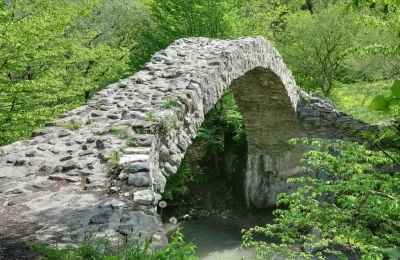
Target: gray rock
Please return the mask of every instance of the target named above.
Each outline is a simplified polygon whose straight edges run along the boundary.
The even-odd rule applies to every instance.
[[[105,183],[100,181],[95,181],[92,183],[88,183],[90,184],[85,185],[85,189],[91,190],[102,189],[105,185]]]
[[[179,154],[174,154],[171,156],[170,157],[168,161],[169,162],[171,166],[179,166],[179,165],[181,161],[181,155]]]
[[[82,179],[79,177],[67,177],[66,180],[68,182],[76,183],[81,182]],[[67,174],[68,176],[68,173]]]
[[[17,159],[19,160],[15,161],[14,166],[23,166],[27,161],[28,160],[22,159]]]
[[[27,157],[41,157],[45,156],[43,154],[36,151],[36,150],[32,150],[25,153],[26,158]]]
[[[105,142],[106,143],[108,139],[98,139],[94,142],[96,143],[96,148],[100,149],[104,149],[106,146]]]
[[[25,197],[18,197],[20,198],[16,198],[11,200],[6,204],[9,206],[13,206],[24,203],[28,201],[29,201],[29,199]],[[1,203],[2,204],[5,202]]]
[[[153,203],[155,199],[155,194],[153,191],[149,190],[141,190],[143,191],[138,191],[133,194],[134,196],[134,203],[140,204],[143,205],[149,205]]]
[[[96,153],[95,152],[94,150],[87,150],[82,152],[81,152],[77,155],[82,156],[84,156],[92,154]]]
[[[12,153],[14,154],[12,154],[6,155],[4,161],[5,159],[6,163],[14,163],[20,159],[20,158],[24,156],[17,154]]]
[[[23,192],[21,188],[15,187],[17,188],[12,188],[5,191],[4,194],[7,195],[18,194]]]
[[[69,160],[73,158],[73,156],[69,156],[71,155],[63,157],[59,160],[61,161],[65,161]]]
[[[123,210],[120,217],[120,222],[122,223],[126,223],[132,220],[132,218],[128,211],[124,210]]]
[[[111,119],[118,119],[121,117],[119,115],[113,114],[108,114],[107,117]]]
[[[33,137],[44,135],[51,133],[55,132],[54,131],[52,128],[46,128],[42,129],[33,131],[32,136]]]
[[[58,137],[60,138],[65,137],[70,135],[72,134],[68,131],[63,129],[58,132]]]
[[[136,162],[131,164],[129,169],[128,171],[129,173],[144,172],[149,172],[150,170],[149,165],[145,163]]]
[[[1,168],[0,169],[0,178],[2,178],[6,177],[12,173],[13,169],[14,168],[10,166],[6,166]]]
[[[120,201],[113,198],[106,198],[97,203],[97,206],[101,208],[109,207],[116,208],[121,208],[125,206],[126,205],[125,203]]]
[[[113,211],[111,210],[109,210],[98,214],[94,216],[90,219],[89,224],[108,224],[109,222],[110,217],[113,215]]]
[[[109,188],[109,193],[115,193],[119,191],[120,191],[121,188],[120,187],[116,187],[114,186]]]
[[[63,169],[64,171],[68,171],[76,168],[80,168],[77,163],[73,160],[69,160],[71,161],[66,162],[63,167]]]
[[[159,154],[159,158],[164,161],[166,161],[169,157],[169,151],[167,147],[163,145],[164,146],[161,146]]]
[[[166,173],[169,176],[176,173],[177,169],[177,167],[175,166],[171,166],[167,161],[164,165],[164,169]]]
[[[43,151],[49,150],[47,149],[49,148],[46,144],[42,144],[38,146],[37,149]]]
[[[54,164],[51,164],[46,162],[46,163],[39,168],[39,171],[46,173],[52,174],[53,173],[56,171],[56,168]]]
[[[90,169],[94,169],[98,164],[100,161],[96,159],[97,160],[90,161],[92,162],[87,163],[87,167]]]
[[[37,189],[41,189],[45,190],[51,187],[55,184],[55,181],[49,180],[46,180],[32,184],[32,187]]]
[[[51,152],[55,154],[59,154],[60,150],[54,147],[53,146],[50,150]]]
[[[148,172],[137,172],[133,174],[129,174],[128,183],[128,185],[139,187],[149,186],[150,182],[150,177]]]
[[[91,114],[92,117],[99,117],[103,116],[104,113],[101,111],[93,111]]]

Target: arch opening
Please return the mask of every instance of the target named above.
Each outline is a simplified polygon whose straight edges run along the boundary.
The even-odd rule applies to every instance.
[[[248,208],[262,208],[271,206],[275,206],[276,199],[279,193],[292,191],[294,187],[286,182],[287,178],[300,174],[300,170],[299,161],[303,152],[300,147],[289,147],[288,142],[291,138],[300,137],[304,135],[297,122],[295,110],[292,106],[292,102],[284,85],[281,80],[273,71],[262,67],[258,67],[247,72],[242,76],[234,80],[230,86],[233,92],[235,100],[243,117],[246,130],[247,140],[247,163],[245,171],[243,175],[243,186],[246,202]]]

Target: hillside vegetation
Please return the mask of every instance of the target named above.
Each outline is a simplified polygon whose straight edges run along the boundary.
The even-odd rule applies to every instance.
[[[400,98],[400,57],[399,53],[400,33],[399,1],[391,0],[247,0],[64,0],[0,0],[0,146],[29,137],[32,131],[67,111],[84,104],[98,90],[141,69],[154,53],[165,48],[174,40],[184,37],[199,36],[225,39],[246,36],[262,35],[274,44],[293,74],[300,88],[307,91],[314,91],[332,98],[337,108],[371,123],[394,120],[398,117],[398,106]],[[400,258],[395,246],[400,246],[399,172],[399,126],[382,127],[382,133],[365,133],[370,151],[363,145],[342,142],[328,143],[322,140],[296,140],[310,143],[315,149],[304,155],[305,170],[320,169],[326,177],[322,180],[308,179],[289,180],[303,183],[305,187],[290,195],[281,195],[279,203],[287,205],[287,210],[276,210],[277,223],[245,231],[245,245],[256,247],[255,259],[265,259],[272,250],[286,254],[286,259],[298,259],[298,253],[289,250],[289,243],[303,243],[310,246],[300,253],[306,258],[311,257],[310,252],[333,252],[343,257],[342,251],[347,250],[363,259]],[[173,199],[186,194],[195,181],[199,186],[204,180],[204,160],[212,158],[214,170],[219,171],[224,151],[224,141],[227,136],[237,143],[232,147],[239,147],[246,141],[243,120],[235,105],[233,95],[228,91],[208,114],[175,179],[168,183],[166,197]],[[261,233],[268,236],[278,236],[283,243],[279,246],[253,242],[253,233]]]

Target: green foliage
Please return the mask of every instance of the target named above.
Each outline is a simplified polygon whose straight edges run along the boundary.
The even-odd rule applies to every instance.
[[[376,96],[375,97],[371,102],[368,107],[368,108],[372,110],[385,112],[385,113],[390,111],[392,106],[397,106],[399,105],[400,97],[400,80],[395,80],[390,89],[391,92],[389,96],[385,96],[381,94]]]
[[[96,240],[92,237],[85,238],[83,244],[77,248],[67,247],[62,249],[41,244],[27,244],[41,254],[41,259],[48,260],[87,260],[91,259],[102,260],[119,260],[123,259],[128,260],[184,260],[188,259],[193,260],[197,259],[194,255],[195,249],[195,245],[191,243],[185,243],[183,234],[182,234],[179,229],[172,235],[172,241],[163,249],[158,251],[152,248],[152,239],[145,239],[145,240],[129,238],[123,248],[118,248],[117,252],[111,248],[111,244],[109,240],[105,238]]]
[[[78,20],[76,28],[79,30],[92,30],[99,32],[93,40],[93,44],[103,44],[105,43],[115,49],[125,48],[131,50],[137,43],[137,35],[143,28],[144,24],[148,23],[150,18],[147,9],[141,0],[120,0],[116,1],[100,0],[101,4],[94,10],[94,14],[86,18]],[[130,53],[127,52],[122,55],[127,55]]]
[[[206,145],[205,149],[211,152],[223,151],[224,143],[224,135],[228,132],[233,133],[234,139],[239,143],[244,142],[246,138],[246,135],[243,118],[239,111],[234,99],[232,89],[227,89],[223,94],[221,98],[207,114],[201,127],[198,129],[196,139],[198,142],[202,142]]]
[[[294,11],[297,11],[303,3],[300,1],[286,1],[278,0],[270,1],[258,0],[240,1],[234,1],[234,19],[235,36],[251,36],[262,35],[273,42],[275,37],[285,26],[285,22],[286,16]]]
[[[129,147],[133,147],[137,146],[137,145],[135,141],[131,139],[129,139],[126,141],[126,145]]]
[[[100,109],[102,105],[106,104],[108,101],[108,100],[104,98],[102,99],[97,103],[99,104],[96,104],[95,108],[98,109]]]
[[[312,147],[311,151],[305,153],[303,161],[305,165],[304,169],[309,177],[289,178],[289,182],[302,184],[293,194],[281,194],[278,199],[278,205],[286,205],[287,209],[279,209],[273,212],[276,216],[275,223],[268,224],[264,227],[255,227],[243,232],[244,246],[255,246],[259,255],[265,256],[273,253],[277,250],[286,254],[286,259],[297,259],[299,253],[290,250],[289,243],[305,243],[304,247],[313,250],[341,255],[344,249],[357,255],[361,255],[362,259],[383,259],[383,248],[392,248],[400,243],[400,210],[399,206],[400,192],[398,185],[400,178],[400,174],[392,168],[392,160],[382,152],[371,151],[361,144],[340,141],[334,142],[316,139],[312,140],[298,140]],[[269,245],[253,238],[257,232],[271,237],[276,236],[282,241],[281,245]],[[301,253],[303,257],[310,258],[312,254],[307,250]],[[397,154],[390,153],[392,158],[399,158]]]
[[[63,122],[57,123],[57,126],[65,128],[71,130],[76,130],[81,128],[83,124],[83,122],[81,121],[67,121]]]
[[[385,1],[374,1],[364,0],[360,1],[356,0],[348,4],[348,9],[352,8],[353,10],[358,9],[364,9],[367,7],[376,10],[376,15],[368,17],[371,23],[381,30],[386,29],[392,31],[396,39],[395,44],[382,44],[369,46],[363,50],[367,53],[379,53],[385,55],[385,57],[390,57],[394,56],[399,58],[399,50],[400,46],[398,43],[400,27],[400,14],[398,10],[400,6],[400,2],[395,0]],[[388,97],[381,94],[376,96],[371,102],[369,106],[371,110],[387,112],[390,111],[392,106],[398,106],[398,102],[400,97],[400,80],[395,80],[391,88],[391,93]]]
[[[110,158],[111,166],[115,167],[118,166],[119,161],[123,153],[123,151],[117,150],[113,151],[110,155]]]
[[[299,85],[306,89],[319,89],[324,95],[328,95],[334,86],[336,81],[340,78],[339,72],[342,65],[349,54],[348,50],[353,47],[362,44],[360,34],[360,25],[356,25],[356,18],[355,14],[351,14],[344,11],[343,5],[332,5],[318,13],[312,14],[309,12],[298,12],[287,17],[285,30],[281,34],[277,36],[277,46],[285,61],[293,72]]]
[[[187,100],[183,98],[179,97],[177,98],[169,97],[165,102],[163,105],[163,108],[168,109],[172,109],[178,107],[180,107],[181,104],[187,104]]]
[[[376,111],[371,111],[367,106],[372,100],[375,95],[382,94],[388,95],[390,92],[389,86],[390,82],[386,81],[378,81],[380,82],[370,83],[364,82],[349,84],[341,84],[336,88],[332,90],[329,97],[333,102],[335,104],[335,108],[346,113],[351,114],[355,118],[362,120],[369,123],[376,123],[382,121],[387,121],[395,117],[396,113],[386,113],[386,114]]]
[[[150,112],[146,112],[146,115],[145,120],[147,121],[154,122],[158,122],[159,120],[154,114],[152,111],[148,111]]]
[[[195,250],[195,245],[191,243],[187,244],[184,241],[184,235],[180,232],[179,228],[172,236],[172,241],[161,251],[156,253],[154,257],[154,259],[171,260],[195,260],[198,258],[194,256]]]
[[[160,131],[166,133],[170,132],[171,130],[175,128],[180,118],[180,114],[179,110],[175,110],[170,113],[167,113],[163,115],[163,116],[159,118],[160,127]]]
[[[110,134],[115,135],[120,135],[124,133],[125,129],[120,127],[115,127],[112,126],[108,127],[108,130]]]
[[[204,174],[201,168],[200,164],[200,160],[204,155],[204,150],[200,147],[194,143],[188,149],[176,173],[170,176],[168,179],[163,196],[164,198],[172,201],[173,200],[186,195],[190,195],[192,185],[193,186],[204,181]]]
[[[180,38],[193,37],[227,38],[232,35],[232,31],[234,19],[230,16],[232,7],[231,0],[146,0],[145,3],[149,11],[151,19],[145,23],[145,27],[136,36],[138,44],[133,49],[131,53],[131,66],[136,69],[141,68],[155,52],[164,49],[174,41]]]
[[[238,145],[246,141],[246,136],[243,119],[235,103],[232,91],[228,88],[223,94],[221,98],[217,103],[206,115],[202,125],[197,131],[197,135],[193,142],[189,147],[182,162],[176,173],[169,178],[165,188],[164,197],[170,200],[187,195],[194,187],[205,180],[203,160],[207,161],[207,171],[211,171],[216,173],[216,175],[220,174],[220,167],[219,163],[223,155],[224,147],[224,139],[226,134],[231,134]],[[175,100],[172,100],[165,103],[169,106],[175,103]],[[208,163],[211,159],[215,164]],[[229,193],[228,189],[225,194]],[[226,196],[227,199],[231,197]]]
[[[98,90],[106,84],[125,74],[127,49],[123,47],[119,48],[112,48],[109,44],[101,42],[94,42],[98,35],[104,33],[90,28],[78,28],[78,21],[86,19],[93,14],[93,10],[100,7],[100,2],[96,0],[82,1],[61,1],[51,0],[13,1],[5,0],[0,3],[0,113],[0,146],[16,140],[28,137],[34,129],[40,127],[47,121],[84,103],[94,91]]]

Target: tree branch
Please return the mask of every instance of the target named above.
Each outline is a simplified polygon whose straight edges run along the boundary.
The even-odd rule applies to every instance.
[[[399,166],[400,166],[400,163],[395,159],[391,156],[382,148],[376,143],[374,141],[374,145],[381,151],[396,164]]]

